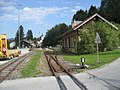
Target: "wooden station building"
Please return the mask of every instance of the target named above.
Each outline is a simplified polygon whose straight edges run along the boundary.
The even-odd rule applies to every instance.
[[[76,51],[77,47],[77,42],[80,41],[79,32],[79,30],[88,25],[93,25],[95,22],[100,20],[101,21],[105,22],[115,29],[119,29],[117,27],[108,21],[104,18],[98,14],[97,13],[95,14],[83,21],[79,21],[78,23],[78,21],[74,22],[73,20],[72,24],[72,28],[64,33],[61,37],[62,41],[61,39],[62,43],[61,42],[62,46],[62,49],[66,52],[68,52],[77,53],[77,49]]]

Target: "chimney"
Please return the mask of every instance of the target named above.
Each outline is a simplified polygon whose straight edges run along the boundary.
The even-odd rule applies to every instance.
[[[74,19],[71,23],[73,29],[75,26],[75,21]]]
[[[77,21],[73,20],[71,24],[72,24],[72,28],[73,28],[77,25],[83,22],[81,21]]]

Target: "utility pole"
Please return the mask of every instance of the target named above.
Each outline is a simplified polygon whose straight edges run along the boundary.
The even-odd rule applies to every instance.
[[[18,25],[19,37],[19,49],[20,47],[20,27],[19,29],[20,25],[20,9],[19,11],[20,7],[21,6],[23,5],[19,4],[18,5]]]

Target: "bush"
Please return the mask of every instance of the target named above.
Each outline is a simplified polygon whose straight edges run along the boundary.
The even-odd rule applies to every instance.
[[[94,43],[94,39],[95,35],[94,32],[93,32],[90,30],[86,29],[82,29],[81,31],[80,29],[80,34],[81,42],[80,40],[77,44],[77,53],[79,54],[83,54],[94,53],[95,52],[95,48],[93,47],[95,47]]]
[[[92,25],[87,26],[82,29],[79,30],[80,35],[79,35],[81,39],[78,43],[77,48],[77,52],[78,54],[93,53],[96,51],[96,46],[95,42],[96,32],[98,32],[100,36],[101,40],[101,44],[100,42],[99,47],[100,51],[111,50],[116,49],[118,46],[120,41],[118,36],[119,36],[118,30],[116,30],[108,24],[104,22],[100,21],[96,22]]]
[[[119,47],[120,45],[120,24],[116,23],[115,24],[118,28],[118,33],[119,43]]]

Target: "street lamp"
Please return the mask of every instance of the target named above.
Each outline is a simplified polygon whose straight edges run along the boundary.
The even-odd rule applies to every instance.
[[[19,49],[20,47],[20,28],[19,30],[20,24],[20,11],[19,10],[20,6],[23,6],[20,4],[18,4],[18,25],[19,37]]]

